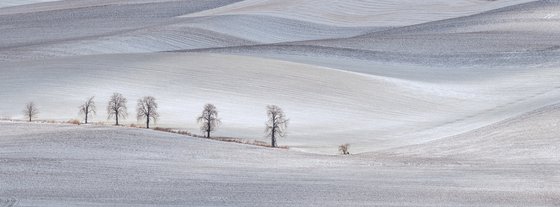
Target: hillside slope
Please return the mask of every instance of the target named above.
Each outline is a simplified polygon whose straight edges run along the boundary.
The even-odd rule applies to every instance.
[[[419,143],[436,139],[475,129],[556,102],[560,96],[560,78],[556,68],[495,69],[491,72],[484,70],[451,72],[447,73],[442,69],[431,81],[370,75],[348,72],[343,70],[262,58],[202,53],[160,53],[156,54],[143,54],[84,56],[50,60],[2,63],[0,65],[6,73],[0,80],[9,87],[0,87],[0,97],[5,101],[0,106],[0,113],[6,117],[21,118],[20,109],[29,101],[35,101],[41,110],[40,118],[65,121],[71,118],[79,118],[77,110],[67,110],[79,106],[86,97],[95,96],[100,109],[104,108],[112,92],[122,92],[129,100],[129,112],[133,113],[135,101],[143,96],[151,95],[156,97],[160,105],[161,118],[158,126],[185,128],[194,132],[199,131],[194,118],[199,114],[205,102],[217,105],[224,124],[216,133],[227,136],[236,136],[267,141],[264,137],[265,105],[276,104],[284,108],[291,120],[288,137],[280,140],[281,144],[305,151],[335,154],[338,145],[348,142],[354,145],[354,152],[365,152]],[[421,76],[434,67],[420,69],[412,68],[404,74],[412,76]],[[105,110],[99,110],[94,120],[108,122]],[[137,123],[132,115],[125,123]],[[454,77],[454,81],[446,81],[446,77]]]
[[[337,146],[344,143],[353,144],[353,152],[367,152],[427,142],[474,130],[554,103],[560,98],[559,56],[557,31],[558,20],[553,14],[558,8],[558,1],[538,1],[495,9],[518,1],[459,1],[470,8],[468,13],[485,12],[473,15],[395,28],[379,27],[372,24],[344,25],[345,17],[340,17],[341,23],[317,22],[307,15],[290,17],[290,10],[282,16],[268,10],[293,6],[293,1],[196,1],[138,0],[134,1],[108,1],[93,3],[85,1],[45,3],[49,7],[21,13],[7,13],[0,18],[0,29],[5,36],[0,41],[0,82],[0,97],[5,101],[0,104],[0,117],[22,118],[21,109],[28,101],[35,101],[41,108],[41,119],[66,120],[79,117],[75,109],[86,97],[95,96],[102,109],[113,91],[123,93],[129,100],[130,119],[125,124],[136,123],[132,112],[135,100],[148,95],[156,96],[161,106],[160,126],[199,131],[194,119],[205,103],[216,103],[225,124],[216,135],[266,140],[263,134],[266,104],[276,104],[284,108],[291,119],[288,137],[279,141],[301,151],[332,154],[337,153]],[[395,8],[395,1],[388,7],[377,7],[381,1],[345,1],[330,5],[317,5],[320,1],[305,1],[293,12],[304,12],[308,14],[329,15],[335,10],[360,8],[359,12],[383,15],[383,8]],[[110,122],[104,110],[100,111],[95,121]],[[424,4],[419,2],[406,1],[411,5]],[[253,11],[261,10],[268,14],[258,14]],[[181,52],[159,52],[165,50]]]
[[[428,158],[433,159],[456,160],[475,160],[489,162],[512,162],[553,163],[557,163],[560,159],[558,151],[560,150],[560,105],[556,104],[532,111],[519,116],[510,118],[466,133],[417,145],[403,147],[384,151],[371,154],[371,156],[410,157],[417,159]]]
[[[321,65],[329,67],[343,67],[360,72],[368,72],[367,65],[392,63],[459,68],[480,67],[522,67],[546,64],[557,63],[560,55],[560,39],[556,37],[560,32],[560,18],[558,11],[560,7],[560,1],[538,1],[497,9],[474,15],[384,30],[349,38],[327,39],[265,45],[202,49],[196,51],[258,56]],[[359,64],[352,62],[359,60]]]
[[[30,4],[40,3],[45,2],[49,2],[56,1],[58,0],[5,0],[0,2],[0,8],[5,7],[11,7],[23,5]]]
[[[187,17],[200,16],[210,16],[240,14],[252,14],[267,15],[293,19],[305,19],[312,22],[342,26],[372,26],[376,27],[399,26],[403,26],[416,24],[457,17],[470,15],[494,9],[532,1],[530,0],[490,1],[452,0],[453,1],[436,0],[417,1],[413,0],[349,0],[338,0],[326,2],[319,0],[286,0],[282,1],[272,0],[246,0],[223,7],[186,15]]]
[[[538,168],[531,164],[461,165],[440,164],[418,166],[394,163],[382,163],[352,157],[315,155],[200,139],[149,130],[111,127],[16,123],[0,122],[0,205],[15,206],[238,206],[385,206],[389,205],[410,206],[557,206],[560,193],[560,181],[557,176],[558,165],[545,165]]]

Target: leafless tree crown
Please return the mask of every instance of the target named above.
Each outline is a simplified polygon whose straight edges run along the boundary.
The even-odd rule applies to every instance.
[[[201,131],[206,133],[206,137],[210,137],[211,132],[216,130],[219,125],[221,124],[221,120],[218,117],[218,112],[216,108],[213,104],[206,104],[203,109],[202,113],[198,118],[197,116],[197,121],[200,125],[200,127]]]
[[[278,137],[282,137],[286,136],[287,126],[289,121],[286,117],[285,114],[281,108],[275,105],[268,105],[267,108],[267,113],[268,119],[266,123],[265,134],[271,138],[271,143],[272,147],[277,147],[277,143],[276,138]]]
[[[350,154],[349,149],[350,144],[343,144],[339,146],[339,152],[344,155],[348,155]]]
[[[96,108],[94,100],[94,98],[93,96],[88,99],[87,99],[85,103],[79,107],[80,111],[79,110],[79,114],[84,116],[84,123],[87,124],[88,122],[88,118],[89,118],[96,114]]]
[[[111,97],[107,107],[108,119],[110,119],[114,117],[116,122],[116,125],[119,125],[119,118],[126,119],[128,115],[127,112],[127,108],[126,103],[127,105],[127,100],[122,94],[118,93],[114,93]]]
[[[137,108],[137,119],[138,121],[142,120],[146,120],[146,128],[149,128],[150,122],[152,119],[155,123],[159,117],[159,115],[157,111],[158,107],[158,105],[155,98],[150,96],[146,96],[141,99],[138,99]]]
[[[25,116],[28,120],[30,123],[32,120],[32,119],[37,117],[39,113],[39,111],[34,102],[31,102],[27,103],[23,112]]]

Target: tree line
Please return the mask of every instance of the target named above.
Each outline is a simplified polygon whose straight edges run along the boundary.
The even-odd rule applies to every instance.
[[[277,147],[277,138],[286,136],[287,128],[289,120],[281,108],[275,105],[269,105],[266,107],[267,115],[267,121],[265,124],[265,135],[270,138],[272,147]],[[151,96],[146,96],[137,100],[136,113],[137,111],[137,121],[145,121],[146,128],[150,128],[150,122],[154,123],[159,119],[158,106],[155,98]],[[200,116],[197,116],[196,120],[200,127],[201,132],[203,132],[205,137],[210,138],[212,133],[220,126],[222,122],[218,116],[218,109],[212,104],[206,104]],[[119,119],[128,119],[127,100],[121,93],[114,93],[109,99],[106,110],[108,115],[107,120],[114,119],[115,125],[119,125]],[[97,111],[93,95],[85,101],[79,108],[79,115],[83,116],[85,125],[89,123],[88,122]],[[27,120],[30,122],[39,115],[39,111],[34,102],[29,102],[25,107],[23,112]]]

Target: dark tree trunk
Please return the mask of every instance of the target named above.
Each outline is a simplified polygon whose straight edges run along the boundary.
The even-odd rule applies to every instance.
[[[208,121],[207,126],[207,138],[210,138],[211,126],[211,125],[210,121],[211,117],[209,112],[207,123]]]
[[[115,114],[116,120],[116,124],[114,124],[118,126],[119,125],[118,120],[119,115],[117,111]]]
[[[88,116],[89,108],[86,104],[85,111],[85,124],[89,123],[88,122]]]
[[[208,127],[207,130],[207,138],[210,138],[210,133],[211,129],[210,128],[211,126],[209,120],[207,126]]]
[[[274,123],[273,122],[271,137],[271,144],[273,148],[277,147],[275,135],[276,128],[276,124]]]
[[[150,119],[148,116],[147,118],[146,121],[147,119],[146,124],[146,128],[150,129],[149,128]]]

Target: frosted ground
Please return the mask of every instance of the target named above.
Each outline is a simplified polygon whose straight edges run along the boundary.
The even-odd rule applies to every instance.
[[[55,1],[57,0],[5,0],[1,2],[0,3],[0,7],[8,7],[24,5],[28,4],[39,3],[46,2]]]
[[[0,10],[0,119],[23,119],[21,111],[26,102],[35,101],[40,108],[39,119],[64,121],[78,117],[77,108],[88,96],[96,96],[99,110],[93,122],[106,122],[105,104],[112,92],[119,92],[129,99],[129,118],[124,124],[136,123],[134,109],[136,99],[148,95],[156,96],[160,107],[161,118],[156,125],[198,132],[195,117],[206,103],[216,104],[224,124],[215,134],[264,141],[265,105],[277,104],[285,110],[290,120],[288,137],[278,140],[290,150],[276,150],[204,140],[146,130],[93,126],[75,126],[0,122],[0,206],[116,205],[267,206],[323,206],[327,205],[372,206],[559,206],[559,151],[560,51],[560,1],[503,0],[499,1],[441,0],[415,1],[376,0],[324,1],[235,0],[187,1],[151,0],[71,0],[67,1],[1,1]],[[352,157],[336,157],[337,145],[350,142]]]
[[[550,157],[558,150],[558,146],[549,146],[553,142],[558,143],[558,136],[546,136],[560,132],[558,128],[542,128],[525,131],[532,139],[490,139],[477,151],[466,152],[460,148],[471,148],[468,143],[447,142],[451,147],[436,156],[432,153],[443,145],[439,143],[433,147],[411,147],[410,152],[396,155],[373,155],[335,156],[301,153],[279,149],[273,149],[200,139],[149,130],[108,127],[0,122],[0,134],[1,154],[0,204],[6,206],[216,206],[470,206],[560,206],[559,156]],[[518,144],[509,147],[512,151],[525,150],[531,152],[511,161],[506,150],[492,151],[487,148],[498,148],[511,143]],[[538,121],[553,122],[560,113],[556,106],[552,111],[543,111],[532,116],[539,116]],[[514,125],[503,132],[503,137],[518,136]],[[543,147],[551,151],[541,152],[531,151]],[[458,154],[465,158],[456,158],[447,154]],[[478,133],[488,134],[492,129]],[[414,155],[421,151],[427,154]],[[546,114],[542,120],[539,114]],[[533,155],[542,152],[544,156]],[[401,148],[398,152],[408,151]]]
[[[95,96],[102,110],[110,94],[120,91],[130,100],[129,108],[133,108],[135,99],[151,94],[159,100],[162,114],[159,126],[198,131],[194,118],[205,103],[214,103],[220,110],[224,125],[217,133],[221,135],[263,140],[264,106],[268,104],[283,106],[291,120],[290,135],[281,141],[296,150],[318,153],[335,154],[339,144],[352,143],[354,152],[366,152],[421,143],[467,132],[557,102],[559,95],[558,50],[559,6],[557,1],[457,1],[453,4],[443,4],[439,1],[407,2],[407,15],[400,15],[399,24],[376,17],[396,11],[402,3],[387,1],[346,1],[325,5],[318,1],[302,1],[303,6],[293,10],[295,2],[287,1],[137,1],[58,1],[2,8],[0,22],[3,37],[0,41],[1,92],[0,117],[21,119],[21,107],[33,99],[41,108],[41,118],[63,121],[73,118],[79,118],[75,109],[86,97]],[[105,112],[100,109],[94,121],[107,122]],[[127,124],[135,122],[132,110]],[[437,4],[437,12],[427,12]]]

